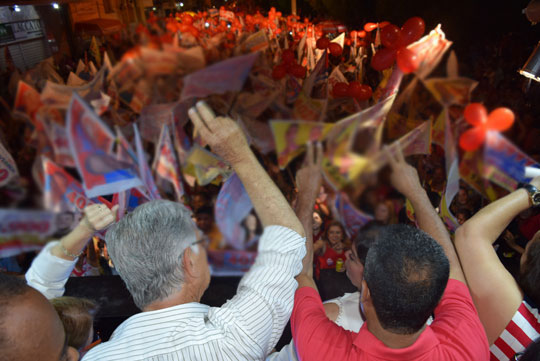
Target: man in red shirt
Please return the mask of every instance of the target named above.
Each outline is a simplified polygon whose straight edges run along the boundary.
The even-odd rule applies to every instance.
[[[293,336],[300,360],[461,360],[481,361],[490,359],[486,335],[480,322],[456,254],[447,231],[420,184],[416,170],[406,163],[401,152],[395,157],[388,153],[393,172],[391,177],[393,186],[410,200],[415,210],[419,226],[423,231],[403,225],[388,226],[368,252],[364,272],[360,306],[366,320],[358,333],[348,332],[333,323],[326,316],[308,265],[298,277],[299,287],[296,293],[291,323]],[[434,314],[434,322],[429,326],[425,325],[430,314]]]

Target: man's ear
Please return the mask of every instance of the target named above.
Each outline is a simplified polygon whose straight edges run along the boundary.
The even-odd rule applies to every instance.
[[[69,346],[66,353],[67,357],[66,360],[69,361],[78,361],[80,357],[80,355],[78,351],[73,347]]]
[[[190,247],[186,248],[183,254],[183,259],[184,275],[189,277],[192,278],[196,276],[195,264],[194,257],[194,253]]]

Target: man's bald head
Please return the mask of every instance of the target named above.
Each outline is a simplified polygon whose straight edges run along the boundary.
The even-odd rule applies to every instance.
[[[53,361],[68,360],[66,338],[62,324],[52,305],[42,294],[30,287],[21,279],[0,273],[0,350],[0,361],[14,360],[27,361],[34,360]]]

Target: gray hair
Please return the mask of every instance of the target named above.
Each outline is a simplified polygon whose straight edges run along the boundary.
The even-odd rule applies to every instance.
[[[195,230],[191,217],[191,212],[181,204],[165,200],[154,200],[137,207],[134,211],[108,229],[105,237],[109,253],[116,268],[132,296],[136,305],[141,309],[155,301],[163,299],[180,290],[184,280],[183,267],[183,254],[186,248],[196,240]]]

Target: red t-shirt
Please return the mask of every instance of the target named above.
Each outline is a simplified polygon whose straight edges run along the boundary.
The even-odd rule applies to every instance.
[[[450,279],[440,303],[435,310],[434,322],[424,330],[412,346],[400,349],[390,349],[368,331],[366,322],[358,333],[346,331],[327,318],[317,291],[309,287],[302,287],[296,291],[291,323],[292,332],[299,359],[314,361],[348,361],[386,360],[397,361],[415,360],[422,361],[433,360],[480,361],[489,360],[489,348],[485,332],[479,319],[468,289],[462,282]]]

